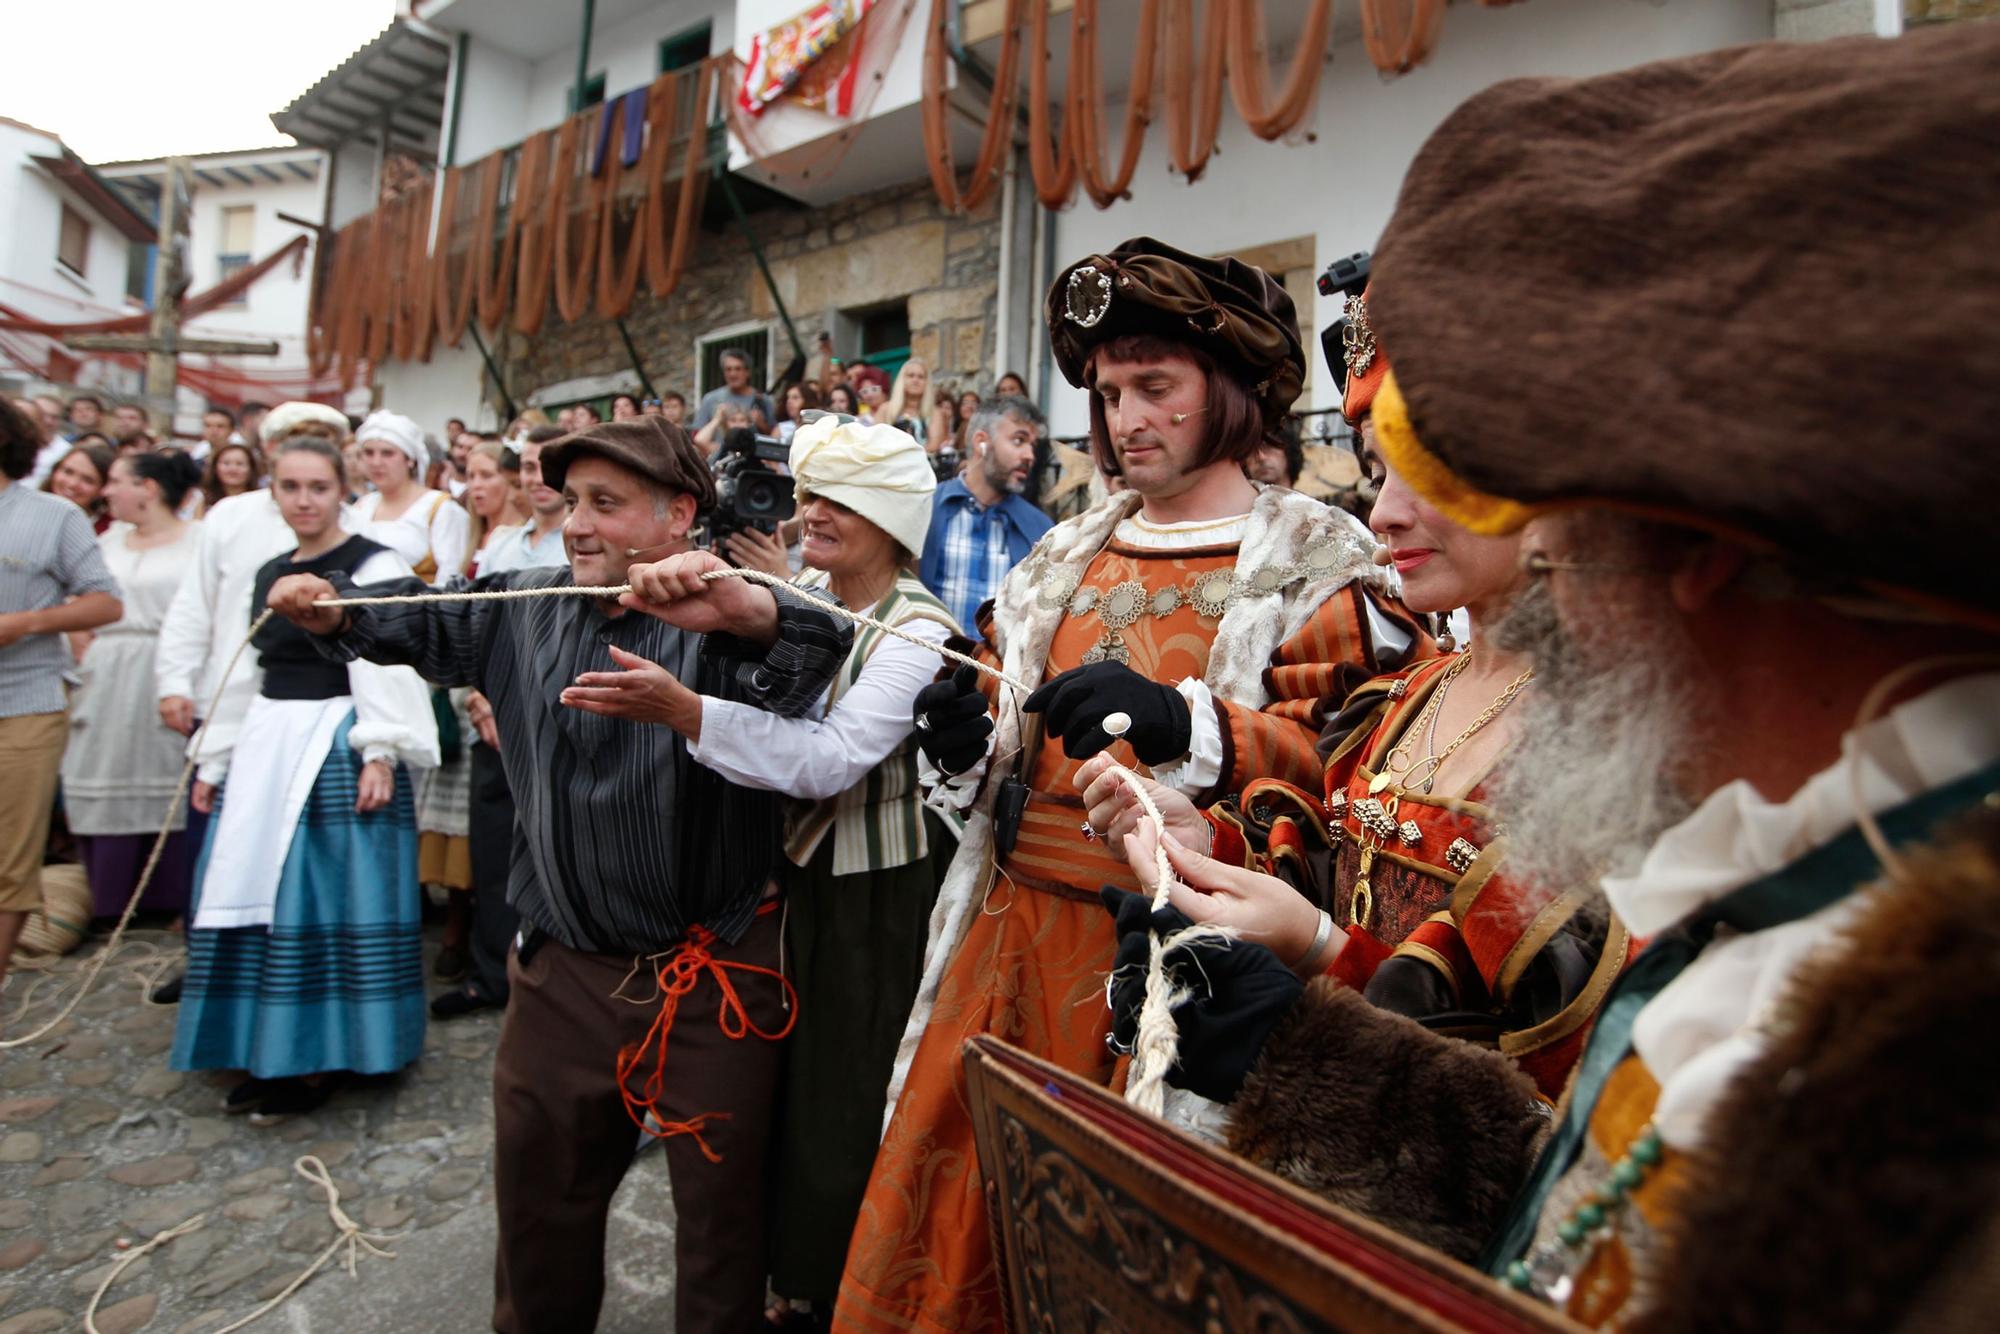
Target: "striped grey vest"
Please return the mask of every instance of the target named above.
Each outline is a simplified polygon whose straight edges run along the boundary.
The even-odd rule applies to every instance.
[[[908,737],[861,780],[837,796],[817,801],[791,801],[786,804],[785,852],[794,865],[806,866],[829,831],[834,835],[833,873],[842,875],[897,867],[926,856],[929,851],[917,778],[917,751]],[[899,627],[915,620],[934,620],[957,634],[959,628],[946,607],[912,574],[904,571],[883,601],[871,613],[874,619]],[[874,627],[858,627],[850,655],[830,686],[827,704],[828,714],[861,676],[871,655],[889,636]],[[806,571],[795,580],[802,589],[825,589],[828,578],[820,571]]]

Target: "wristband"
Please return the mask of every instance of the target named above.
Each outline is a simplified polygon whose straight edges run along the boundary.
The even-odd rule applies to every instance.
[[[1314,970],[1332,937],[1334,922],[1330,914],[1322,908],[1319,912],[1319,922],[1313,941],[1305,954],[1293,967],[1294,972],[1309,976]]]

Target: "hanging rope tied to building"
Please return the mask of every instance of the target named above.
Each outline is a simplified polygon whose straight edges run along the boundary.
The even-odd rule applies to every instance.
[[[658,1102],[656,1084],[679,1001],[703,975],[713,976],[725,994],[719,1020],[732,1038],[753,1031],[724,969],[747,967],[717,962],[707,948],[713,937],[697,926],[682,945],[661,955],[656,974],[663,998],[662,1018],[636,1051],[618,1061],[621,1084],[654,1045],[659,1051],[648,1097],[635,1100],[626,1092],[627,1106],[644,1125],[643,1113]],[[1142,1110],[1159,1115],[1165,1092],[1165,1076],[1176,1058],[1172,1008],[1178,1001],[1164,967],[1164,957],[1180,946],[1220,934],[1215,928],[1197,927],[1151,942],[1146,994],[1126,1097]],[[176,814],[192,780],[201,739],[218,710],[223,686],[219,684],[194,737],[160,831],[128,902],[103,950],[93,959],[79,986],[54,1017],[27,1035],[0,1041],[0,1050],[27,1045],[48,1034],[78,1006],[115,952],[159,863]],[[846,621],[915,644],[952,662],[973,668],[1024,698],[1033,690],[985,662],[800,589],[785,578],[756,570],[731,568],[702,572],[701,582],[735,578],[786,591]],[[629,586],[562,586],[318,600],[313,606],[343,608],[441,602],[497,602],[573,596],[613,601],[635,591]],[[1155,908],[1166,907],[1175,877],[1165,851],[1165,823],[1137,775],[1115,763],[1109,769],[1132,790],[1154,832]],[[227,683],[242,652],[276,612],[268,608],[256,616],[217,680]],[[1112,738],[1122,736],[1132,724],[1128,716],[1113,712],[1100,724]],[[709,1115],[669,1125],[666,1133],[699,1133]],[[756,1034],[774,1041],[785,1034]],[[731,1022],[741,1022],[741,1031],[731,1032]]]

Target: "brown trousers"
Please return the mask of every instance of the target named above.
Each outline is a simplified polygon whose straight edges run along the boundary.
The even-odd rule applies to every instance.
[[[654,984],[644,966],[626,982],[631,957],[583,953],[544,939],[526,964],[510,959],[511,996],[495,1061],[495,1176],[499,1230],[494,1327],[503,1334],[573,1334],[595,1328],[602,1296],[607,1212],[641,1135],[618,1095],[616,1064],[621,1047],[643,1041],[660,1010]],[[690,1134],[664,1142],[676,1215],[675,1328],[682,1334],[750,1331],[761,1324],[766,1284],[769,1139],[782,1068],[783,1044],[749,1034],[733,1040],[717,1024],[722,992],[707,971],[683,1000],[672,1028],[660,1119],[680,1122],[719,1112],[702,1125],[701,1137],[722,1159],[711,1163]],[[753,1025],[775,1034],[787,1020],[777,979],[733,970],[727,974]],[[739,944],[714,944],[715,958],[776,969],[779,961],[780,915],[760,915]]]

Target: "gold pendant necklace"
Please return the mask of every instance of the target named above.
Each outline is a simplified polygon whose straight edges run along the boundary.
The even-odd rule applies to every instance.
[[[1413,820],[1398,821],[1401,798],[1422,783],[1432,781],[1444,762],[1458,749],[1501,714],[1533,678],[1533,669],[1521,672],[1443,751],[1412,760],[1410,749],[1434,722],[1447,689],[1471,660],[1469,651],[1447,668],[1423,709],[1383,760],[1381,770],[1369,781],[1367,797],[1353,803],[1352,809],[1361,830],[1357,876],[1350,898],[1350,924],[1368,928],[1372,914],[1371,872],[1377,856],[1392,837],[1413,848],[1421,841],[1422,831]],[[1399,754],[1405,761],[1400,771],[1394,765]]]

